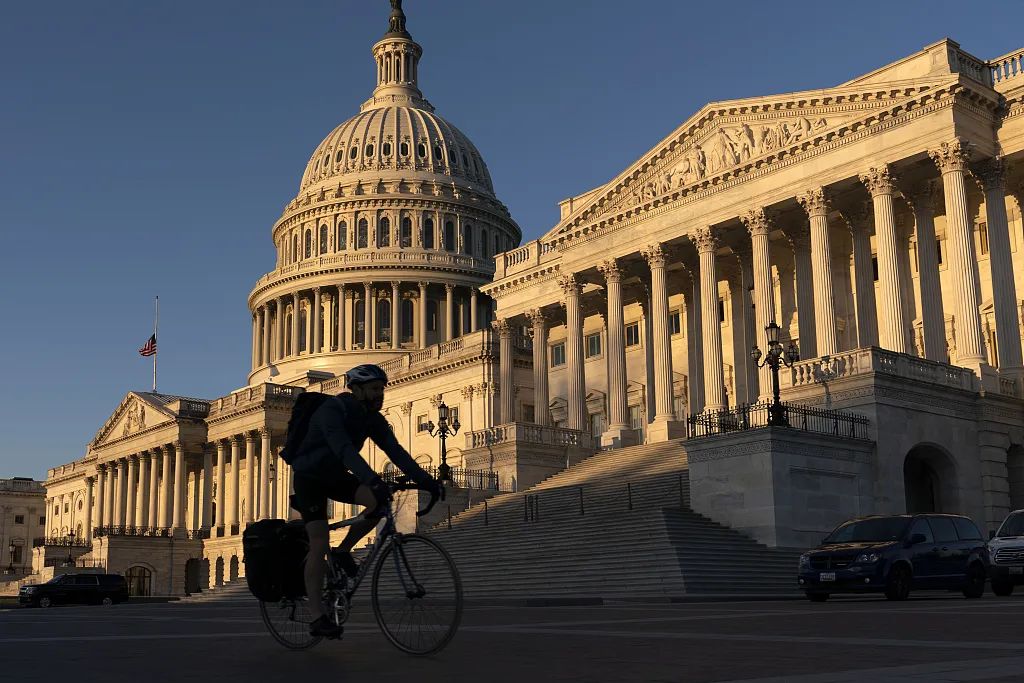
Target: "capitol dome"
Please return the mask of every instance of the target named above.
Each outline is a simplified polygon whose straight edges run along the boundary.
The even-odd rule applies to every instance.
[[[392,0],[388,31],[372,48],[377,70],[377,86],[357,114],[334,128],[313,151],[296,192],[271,230],[278,260],[274,269],[259,279],[248,299],[253,318],[252,368],[249,375],[250,384],[268,381],[299,384],[342,373],[356,363],[392,361],[412,349],[423,349],[484,328],[490,321],[494,305],[478,288],[493,279],[495,255],[516,247],[523,238],[519,227],[495,195],[490,175],[479,152],[466,135],[439,115],[417,87],[421,48],[407,32],[400,0]]]

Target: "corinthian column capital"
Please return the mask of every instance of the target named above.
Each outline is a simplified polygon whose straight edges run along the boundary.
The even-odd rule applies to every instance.
[[[608,282],[621,282],[622,271],[619,265],[618,260],[613,258],[602,261],[597,266],[598,269]]]
[[[491,322],[492,329],[498,332],[500,336],[510,336],[513,330],[513,326],[511,322],[508,318],[499,318],[501,319],[496,319]]]
[[[968,168],[971,152],[971,146],[969,142],[961,138],[957,137],[950,141],[942,143],[938,149],[928,151],[929,155],[942,174],[954,171],[963,171]]]
[[[987,159],[983,160],[972,166],[971,170],[973,175],[976,179],[980,188],[984,191],[1005,190],[1006,172],[1006,165],[1001,155]]]
[[[828,214],[830,208],[828,196],[823,187],[818,187],[810,190],[803,195],[797,197],[798,201],[809,217],[824,216]]]
[[[740,220],[744,225],[751,236],[766,235],[770,232],[771,227],[771,223],[763,207],[759,207],[746,212],[740,216]]]
[[[664,267],[668,258],[665,250],[661,244],[650,244],[640,251],[651,269]]]
[[[558,278],[558,284],[566,295],[573,294],[578,296],[580,293],[582,288],[581,284],[573,273],[569,273]]]
[[[547,318],[540,308],[528,310],[525,314],[533,327],[543,326],[546,324]]]
[[[706,226],[698,229],[689,237],[695,244],[699,253],[713,253],[717,250],[719,243],[718,235],[711,226]]]
[[[860,174],[859,178],[868,190],[872,197],[880,195],[891,195],[897,190],[895,185],[897,178],[891,174],[887,164],[880,167],[872,167],[865,174]]]

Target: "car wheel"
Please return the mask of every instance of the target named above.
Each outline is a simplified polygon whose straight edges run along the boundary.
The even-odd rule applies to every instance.
[[[904,565],[897,565],[890,570],[885,591],[886,598],[890,600],[900,601],[905,600],[909,597],[910,591],[911,576],[909,571]]]
[[[992,581],[992,590],[995,595],[1003,597],[1012,595],[1015,586],[1011,582],[997,581]]]
[[[807,593],[808,599],[812,602],[825,602],[829,597],[829,593]]]
[[[51,607],[53,603],[50,597],[44,596],[39,598],[38,605],[42,608],[47,608]]]
[[[114,602],[110,596],[104,596],[101,601],[101,604],[105,606],[109,606],[113,604],[113,602]]]
[[[971,599],[981,598],[984,592],[986,577],[986,573],[984,568],[981,564],[976,562],[968,567],[966,578],[966,584],[962,592],[965,597]]]

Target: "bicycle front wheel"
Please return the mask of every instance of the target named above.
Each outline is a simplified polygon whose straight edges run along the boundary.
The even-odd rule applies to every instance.
[[[313,618],[306,598],[290,599],[286,598],[275,602],[268,602],[260,601],[260,611],[264,622],[274,639],[287,648],[297,650],[307,649],[319,643],[322,637],[309,634],[309,628]]]
[[[377,621],[385,635],[397,648],[409,654],[424,655],[436,653],[448,644],[454,635],[461,620],[463,599],[461,581],[454,562],[446,551],[433,540],[416,534],[396,535],[384,550],[374,570],[372,585],[372,604]]]

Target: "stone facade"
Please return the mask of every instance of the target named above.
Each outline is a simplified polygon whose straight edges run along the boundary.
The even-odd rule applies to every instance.
[[[32,548],[40,544],[46,533],[46,492],[42,482],[18,477],[0,480],[0,554],[0,563],[5,579],[28,573],[32,565]],[[59,518],[64,512],[64,503],[67,503],[68,514],[71,514],[71,501],[54,501],[54,514]],[[56,505],[62,506],[57,510]]]
[[[775,546],[808,543],[845,515],[902,511],[915,504],[968,513],[990,526],[1024,493],[1024,370],[1020,313],[1024,304],[1024,227],[1021,223],[1024,87],[1020,51],[986,63],[947,39],[886,67],[833,88],[709,104],[608,184],[562,202],[560,222],[542,237],[520,247],[521,231],[495,194],[486,165],[468,138],[436,113],[416,85],[421,48],[403,28],[373,45],[378,87],[356,116],[335,128],[313,152],[295,195],[271,229],[278,260],[248,296],[252,325],[251,369],[246,387],[212,400],[131,391],[90,443],[83,458],[48,471],[47,530],[87,540],[86,560],[147,576],[153,591],[186,592],[236,578],[242,570],[240,531],[254,519],[289,516],[290,472],[279,458],[291,405],[302,390],[342,391],[341,373],[357,363],[379,362],[391,379],[384,412],[400,441],[423,465],[437,465],[437,441],[424,430],[442,401],[457,412],[464,431],[448,443],[449,464],[497,474],[501,488],[525,488],[601,447],[612,449],[681,438],[692,414],[726,414],[771,395],[770,378],[749,356],[773,321],[804,359],[783,376],[784,395],[807,405],[848,410],[866,418],[869,431],[855,440],[775,430],[689,442],[694,507]],[[490,493],[461,491],[450,499],[460,508]],[[388,467],[371,444],[363,454],[376,470]]]

